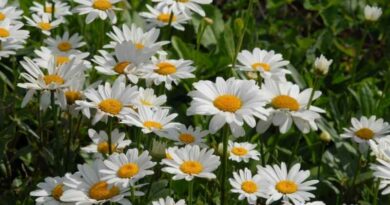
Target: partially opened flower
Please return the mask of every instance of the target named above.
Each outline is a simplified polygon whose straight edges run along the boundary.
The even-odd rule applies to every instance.
[[[310,171],[304,171],[300,170],[301,166],[299,163],[294,165],[288,172],[286,165],[283,161],[280,166],[276,165],[270,166],[269,164],[265,167],[257,166],[259,175],[265,180],[265,184],[263,186],[266,190],[267,200],[266,204],[271,204],[276,201],[282,199],[282,201],[291,201],[295,205],[299,205],[303,204],[311,198],[315,197],[312,193],[308,192],[317,189],[313,185],[317,184],[319,180],[312,180],[306,181],[310,175]]]
[[[316,131],[318,128],[315,120],[321,119],[320,113],[326,112],[324,110],[313,105],[308,106],[313,88],[304,89],[301,93],[299,86],[290,82],[278,82],[271,80],[265,80],[265,82],[262,86],[261,91],[262,96],[264,96],[269,106],[268,110],[270,114],[267,120],[260,119],[257,125],[257,130],[259,133],[263,133],[268,129],[271,124],[278,126],[281,133],[286,133],[291,127],[293,122],[301,132],[306,133],[310,132],[311,129]],[[315,91],[312,98],[312,101],[320,97],[321,93],[320,91]]]
[[[90,108],[96,110],[96,113],[92,121],[93,125],[101,120],[105,120],[109,117],[116,117],[120,118],[127,113],[132,110],[133,102],[138,94],[136,86],[126,85],[124,77],[120,75],[115,81],[112,86],[108,81],[103,85],[99,85],[97,89],[89,89],[84,92],[87,99],[83,100],[76,101],[76,104],[79,105],[79,109],[82,109],[85,116],[90,117],[90,113],[89,109],[84,108]]]
[[[162,163],[166,165],[162,170],[163,171],[174,175],[172,179],[175,180],[185,179],[185,180],[190,181],[197,177],[202,178],[213,179],[217,176],[212,172],[217,169],[220,164],[220,160],[219,156],[214,155],[214,150],[205,148],[200,149],[198,145],[190,146],[192,145],[188,145],[184,147],[179,149],[167,149],[167,155],[172,159],[163,159]]]
[[[103,180],[107,180],[108,183],[112,184],[121,185],[124,187],[132,186],[138,180],[148,175],[151,175],[155,172],[151,169],[156,163],[151,161],[151,157],[148,151],[145,151],[139,154],[138,149],[129,149],[126,154],[122,153],[115,153],[109,156],[104,162],[105,167],[100,170]]]
[[[79,69],[86,69],[91,67],[91,63],[86,59],[89,55],[89,53],[87,52],[82,52],[78,50],[70,50],[66,52],[59,52],[54,49],[51,49],[47,47],[40,47],[40,49],[38,49],[34,50],[34,52],[37,56],[34,60],[40,67],[44,68],[48,68],[50,62],[54,57],[55,64],[58,66],[69,63],[69,62],[73,60],[75,65],[83,66],[84,67]]]
[[[185,201],[182,199],[176,202],[175,203],[174,199],[168,196],[164,199],[165,198],[161,198],[156,201],[152,201],[152,205],[186,205]]]
[[[386,195],[390,194],[390,160],[389,162],[390,156],[390,149],[387,147],[381,150],[382,155],[381,157],[376,159],[376,163],[371,164],[370,168],[374,171],[373,176],[378,179],[380,180],[380,182],[379,189],[382,190],[382,195]]]
[[[65,204],[64,202],[60,200],[61,195],[62,196],[63,192],[67,190],[69,188],[63,185],[63,183],[64,179],[60,177],[46,177],[43,182],[38,183],[37,187],[40,189],[30,192],[30,195],[34,197],[38,197],[35,199],[36,204],[42,204],[61,205]]]
[[[198,145],[201,147],[206,147],[206,139],[205,137],[210,133],[206,130],[203,130],[199,127],[193,128],[192,126],[188,126],[188,129],[185,125],[181,124],[176,128],[178,129],[172,130],[172,131],[167,138],[173,140],[174,140],[176,145],[185,145],[189,144],[194,145]]]
[[[39,16],[33,13],[32,18],[25,17],[29,25],[35,27],[39,29],[46,35],[50,36],[51,34],[51,30],[59,26],[63,21],[62,19],[58,19],[54,20],[51,19],[50,15],[44,14],[46,15]]]
[[[191,17],[192,13],[193,11],[203,17],[206,15],[204,10],[202,9],[201,5],[211,4],[213,0],[182,0],[178,1],[172,0],[153,0],[153,2],[158,2],[157,8],[158,7],[170,6],[175,12],[181,12],[185,14],[186,16]]]
[[[143,106],[155,109],[162,108],[162,105],[166,103],[167,99],[166,95],[156,96],[154,92],[155,92],[154,89],[150,88],[145,89],[141,87],[139,87],[139,94],[136,100],[135,105],[136,107],[140,107]]]
[[[79,15],[83,15],[87,14],[86,21],[87,25],[88,24],[92,22],[97,18],[101,18],[99,19],[105,20],[109,18],[112,24],[114,24],[117,22],[117,18],[115,12],[115,10],[120,10],[119,8],[115,7],[114,3],[115,4],[121,1],[122,0],[75,0],[76,3],[81,4],[75,8],[74,7],[74,12],[81,14]]]
[[[248,203],[251,204],[256,204],[256,202],[259,197],[264,198],[266,198],[264,183],[262,182],[266,179],[262,179],[260,175],[257,174],[253,176],[252,175],[251,171],[249,169],[245,168],[244,170],[238,170],[237,172],[233,172],[233,178],[230,178],[229,181],[232,187],[232,188],[231,192],[240,194],[238,200],[242,200],[246,198]]]
[[[383,13],[381,8],[376,6],[372,6],[366,5],[364,8],[364,16],[366,20],[371,21],[377,21],[380,17],[382,14]]]
[[[255,149],[257,145],[246,142],[241,142],[241,143],[229,141],[228,143],[229,159],[239,162],[244,161],[246,164],[251,159],[258,161],[259,159],[260,153]]]
[[[61,36],[57,36],[54,38],[48,38],[44,41],[47,45],[49,49],[56,53],[63,53],[61,52],[68,53],[74,53],[78,49],[86,44],[83,40],[83,39],[80,35],[76,33],[70,36],[68,31],[67,31]]]
[[[189,18],[182,13],[172,9],[168,7],[154,8],[148,5],[146,5],[146,6],[149,11],[150,12],[142,12],[141,11],[140,16],[144,17],[146,21],[150,23],[149,27],[163,27],[169,25],[178,30],[180,30],[184,31],[185,29],[183,25],[184,24],[186,24],[189,19]]]
[[[52,3],[48,1],[46,1],[44,5],[35,1],[34,0],[33,5],[30,9],[30,11],[35,12],[38,16],[47,15],[54,15],[55,18],[58,19],[64,18],[65,16],[73,14],[70,11],[70,7],[67,3],[59,1],[54,1],[54,8]]]
[[[11,39],[7,39],[9,40],[1,41],[0,40],[1,44],[0,55],[0,59],[3,58],[7,58],[12,55],[15,55],[17,50],[24,48],[24,40],[20,41]]]
[[[268,113],[264,107],[265,105],[265,99],[261,94],[258,87],[255,83],[255,81],[245,80],[239,80],[232,78],[230,78],[226,81],[222,78],[218,76],[215,83],[208,81],[203,81],[203,80],[193,84],[196,90],[188,93],[193,99],[190,106],[187,111],[187,115],[208,115],[212,116],[209,126],[210,133],[215,133],[227,123],[229,125],[233,135],[237,137],[246,134],[243,126],[245,121],[250,127],[255,127],[255,117],[265,120]]]
[[[345,133],[339,135],[343,138],[352,138],[355,142],[367,144],[369,140],[373,139],[375,140],[384,137],[388,134],[390,133],[390,125],[381,118],[376,119],[376,116],[371,116],[368,118],[364,116],[362,116],[359,121],[357,118],[352,118],[351,121],[352,127],[346,128],[344,128]]]
[[[373,139],[368,141],[371,149],[372,154],[377,158],[375,159],[380,159],[382,160],[390,163],[390,135],[388,135],[388,136],[377,139]]]
[[[110,148],[108,138],[108,136],[106,132],[102,130],[98,132],[97,132],[93,129],[88,129],[88,134],[92,142],[91,144],[85,147],[81,148],[82,151],[95,154],[96,159],[97,158],[103,158],[103,156],[109,154],[109,150]],[[125,138],[125,133],[119,132],[119,129],[115,129],[110,133],[111,137],[111,152],[114,153],[121,153],[126,147],[130,145],[131,141],[126,139]]]
[[[331,59],[328,60],[326,57],[321,54],[321,56],[316,58],[314,63],[314,67],[316,72],[317,73],[321,75],[326,75],[328,73],[330,65],[332,64],[333,60]]]

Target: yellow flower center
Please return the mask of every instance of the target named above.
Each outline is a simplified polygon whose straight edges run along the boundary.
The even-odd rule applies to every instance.
[[[89,197],[96,200],[104,200],[109,199],[119,194],[120,193],[120,189],[118,187],[114,186],[110,187],[112,188],[110,190],[109,187],[108,183],[104,181],[101,181],[94,184],[94,185],[90,187],[89,192]]]
[[[65,96],[68,104],[74,104],[76,100],[80,100],[81,98],[81,93],[79,91],[75,91],[69,90],[65,92]]]
[[[70,60],[70,58],[66,56],[56,56],[56,65],[59,66],[69,62]]]
[[[147,106],[151,106],[154,104],[144,99],[142,99],[140,100],[143,105]]]
[[[6,17],[4,13],[0,12],[0,21],[3,21]]]
[[[171,14],[170,13],[164,14],[166,13],[162,13],[157,17],[157,21],[158,20],[165,23],[169,23],[170,18]],[[176,20],[176,16],[174,15],[173,14],[171,22],[175,22]]]
[[[45,13],[51,13],[49,14],[53,13],[53,9],[52,5],[48,5],[47,7],[46,5],[44,9]]]
[[[173,160],[172,156],[170,154],[166,152],[165,156],[166,154],[166,159]]]
[[[275,187],[278,192],[285,194],[291,194],[297,192],[298,188],[298,187],[295,182],[288,180],[282,180],[277,183]]]
[[[95,0],[92,6],[93,6],[94,9],[102,10],[104,11],[112,8],[112,5],[110,1],[108,0]]]
[[[356,136],[364,140],[369,140],[373,138],[375,133],[372,130],[368,128],[362,128],[357,131],[355,133]]]
[[[141,43],[136,43],[135,45],[136,49],[143,49],[144,47],[145,46]]]
[[[46,22],[40,22],[36,25],[39,25],[37,26],[43,30],[47,31],[51,29],[52,29],[52,27],[50,23]]]
[[[248,150],[242,147],[233,147],[231,150],[231,151],[234,155],[241,156],[245,156],[248,152]]]
[[[157,65],[158,67],[159,68],[155,70],[155,72],[161,75],[169,75],[175,73],[176,73],[177,69],[176,68],[173,64],[166,62],[162,62]]]
[[[58,201],[59,201],[61,196],[62,196],[63,192],[63,184],[59,184],[57,185],[52,189],[51,193],[52,197]]]
[[[97,146],[97,151],[103,154],[108,154],[109,152],[109,145],[107,141],[103,141],[105,142],[100,142]],[[111,150],[112,152],[116,151],[116,146],[115,144],[111,144]]]
[[[297,100],[287,95],[280,95],[273,98],[271,103],[274,108],[281,109],[287,109],[291,111],[298,111],[300,107],[300,106]]]
[[[121,102],[119,100],[113,99],[108,99],[101,101],[98,106],[100,110],[105,111],[103,112],[109,113],[113,115],[117,115],[121,111],[123,106]]]
[[[114,71],[120,74],[124,74],[124,71],[126,67],[131,63],[127,61],[122,61],[124,62],[121,62],[116,65],[115,64]]]
[[[0,37],[5,38],[10,36],[10,32],[6,29],[4,28],[0,28]]]
[[[139,173],[139,168],[137,164],[133,163],[128,163],[119,168],[119,170],[117,172],[118,177],[123,178],[130,178],[134,176]]]
[[[43,78],[44,81],[46,85],[52,84],[53,83],[59,85],[65,84],[64,83],[65,81],[64,80],[61,76],[53,74],[54,75],[45,75]]]
[[[182,133],[181,135],[180,133],[179,139],[180,141],[186,144],[190,144],[194,142],[195,141],[195,137],[193,135],[186,133]]]
[[[219,110],[227,112],[235,112],[241,108],[242,104],[241,100],[237,97],[233,95],[220,95],[222,96],[218,96],[213,102],[214,106],[218,108]]]
[[[255,193],[257,191],[257,187],[256,183],[252,182],[254,181],[249,180],[248,181],[244,181],[241,185],[242,190],[248,193]]]
[[[252,68],[255,70],[260,69],[258,68],[262,68],[264,71],[270,71],[271,68],[269,64],[265,63],[254,63],[253,65],[252,63]]]
[[[154,121],[145,121],[143,124],[146,128],[151,129],[157,129],[159,130],[163,128],[163,125],[161,123]]]
[[[62,42],[60,42],[57,47],[59,50],[65,52],[70,50],[71,48],[72,50],[72,44],[68,43],[70,42],[64,41]]]
[[[180,166],[180,170],[184,173],[191,175],[194,174],[198,174],[202,172],[203,168],[202,164],[197,161],[184,161]]]

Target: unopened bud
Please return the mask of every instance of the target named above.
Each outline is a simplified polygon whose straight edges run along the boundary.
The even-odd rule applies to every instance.
[[[162,159],[165,158],[166,153],[165,152],[167,145],[166,147],[166,143],[157,141],[158,140],[153,140],[151,155],[156,158],[158,159]]]
[[[203,19],[208,25],[212,25],[214,22],[211,18],[205,17]]]
[[[329,143],[332,139],[330,135],[327,131],[322,131],[322,133],[320,135],[320,139],[326,143]]]
[[[321,56],[316,58],[315,61],[314,65],[315,71],[318,74],[322,75],[326,75],[328,73],[330,65],[332,64],[333,60],[331,59],[329,60],[324,57],[326,56],[321,55]]]

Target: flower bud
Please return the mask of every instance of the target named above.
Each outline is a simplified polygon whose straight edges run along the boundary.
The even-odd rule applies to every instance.
[[[318,74],[322,75],[326,75],[328,73],[330,65],[331,65],[333,61],[331,58],[330,60],[326,59],[321,53],[321,56],[316,58],[314,63],[315,71]]]
[[[212,25],[214,22],[211,18],[205,17],[203,19],[208,25]]]
[[[380,8],[379,7],[366,5],[364,9],[364,16],[367,21],[377,21],[382,14],[382,9]]]
[[[165,158],[165,152],[167,145],[166,143],[155,140],[153,140],[152,148],[151,153],[152,156],[156,158],[161,159]]]
[[[330,135],[327,131],[322,131],[321,135],[320,133],[320,138],[323,142],[328,143],[332,140],[331,136]]]

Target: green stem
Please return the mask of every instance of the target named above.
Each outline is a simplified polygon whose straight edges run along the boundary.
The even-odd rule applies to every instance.
[[[360,163],[362,155],[360,151],[359,152],[357,163],[357,166],[356,171],[354,175],[352,180],[351,187],[355,187],[355,185],[357,177],[359,174],[361,170],[361,166]]]
[[[221,205],[225,205],[227,201],[226,187],[227,187],[226,183],[227,173],[227,163],[228,157],[227,153],[229,134],[229,126],[227,125],[226,124],[224,129],[223,127],[223,148],[222,167],[222,171],[220,188],[221,192],[221,196],[220,202],[221,200]]]
[[[193,201],[193,189],[195,177],[194,179],[188,182],[188,204],[190,205],[194,204],[192,203]]]
[[[356,71],[359,59],[359,57],[363,48],[366,37],[368,33],[367,28],[363,29],[363,38],[362,36],[361,41],[358,45],[357,43],[357,47],[355,47],[355,54],[354,58],[351,72],[352,76],[351,77],[352,81],[351,85],[355,85],[354,84],[356,80],[356,76],[357,72]]]
[[[374,187],[375,185],[374,189],[373,204],[374,205],[378,205],[378,198],[379,198],[378,196],[380,183],[380,179],[379,179],[375,182],[374,183]]]
[[[316,74],[316,77],[314,79],[314,83],[312,91],[307,105],[307,109],[310,109],[310,107],[312,103],[314,96],[315,92],[317,89],[319,85],[319,80]]]
[[[55,142],[55,146],[54,146],[56,150],[60,150],[60,137],[58,134],[57,122],[58,118],[57,112],[57,107],[55,104],[55,90],[51,91],[51,96],[50,94],[51,102],[51,107],[53,110],[52,116],[53,120],[54,133],[54,137],[56,138]],[[62,167],[61,164],[61,156],[57,154],[56,159],[57,168],[59,169]]]
[[[113,150],[112,149],[112,138],[111,134],[112,130],[112,125],[113,117],[109,117],[108,122],[109,123],[108,128],[108,134],[107,132],[108,138],[108,145],[109,155],[111,155]]]
[[[320,172],[322,164],[322,159],[323,153],[325,149],[325,144],[321,144],[321,146],[319,158],[317,173],[317,178],[319,181],[320,177],[320,173],[322,172]]]
[[[290,156],[289,161],[289,165],[291,165],[293,160],[297,154],[298,148],[301,140],[303,136],[302,132],[301,134],[300,132],[298,139],[297,138],[296,143],[294,147],[291,155]]]
[[[65,168],[66,172],[68,169],[68,162],[73,161],[71,160],[70,159],[70,148],[72,136],[72,129],[73,125],[72,116],[70,110],[70,108],[68,108],[69,125],[69,130],[67,142],[66,153],[67,158],[66,159]]]

